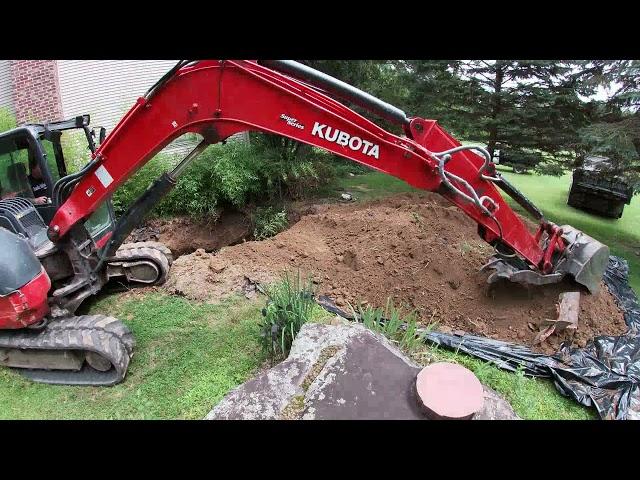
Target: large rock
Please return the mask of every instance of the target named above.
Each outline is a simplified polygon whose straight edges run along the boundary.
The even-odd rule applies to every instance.
[[[207,415],[207,419],[426,419],[416,398],[415,379],[421,368],[407,358],[385,338],[358,324],[332,325],[309,323],[304,325],[294,342],[289,357],[284,361],[232,391]],[[485,385],[485,400],[483,409],[474,419],[514,419],[518,418],[505,400]]]

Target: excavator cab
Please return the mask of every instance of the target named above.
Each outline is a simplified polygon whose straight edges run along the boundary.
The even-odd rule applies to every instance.
[[[56,213],[58,202],[53,197],[55,184],[59,179],[68,175],[74,168],[68,163],[79,159],[65,159],[62,144],[63,134],[72,142],[72,132],[82,131],[85,135],[87,143],[87,150],[95,152],[94,131],[89,129],[90,115],[83,115],[64,121],[45,124],[30,124],[11,130],[0,135],[0,199],[23,198],[30,201],[47,225]],[[83,223],[94,242],[98,243],[114,229],[115,216],[110,198],[108,199]],[[100,141],[104,140],[106,130],[100,128]]]

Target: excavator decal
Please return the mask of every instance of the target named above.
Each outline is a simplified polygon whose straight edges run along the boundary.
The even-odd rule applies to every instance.
[[[312,135],[317,136],[322,139],[326,140],[330,142],[334,142],[342,146],[347,146],[354,151],[362,151],[363,154],[379,159],[379,145],[373,143],[356,136],[352,136],[347,133],[330,126],[320,124],[319,122],[315,122],[312,131]]]
[[[299,129],[304,130],[304,125],[300,124],[297,119],[289,116],[283,113],[280,117],[282,119],[286,121],[287,125],[295,127]]]

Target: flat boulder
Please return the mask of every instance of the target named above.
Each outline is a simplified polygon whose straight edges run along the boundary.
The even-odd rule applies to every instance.
[[[295,340],[288,358],[233,390],[211,410],[205,419],[322,419],[377,420],[381,419],[406,420],[427,419],[418,399],[416,389],[416,377],[422,368],[409,359],[384,337],[358,324],[342,322],[336,326],[310,322],[304,325]],[[518,419],[509,404],[490,388],[484,386],[484,404],[482,410],[473,419]]]

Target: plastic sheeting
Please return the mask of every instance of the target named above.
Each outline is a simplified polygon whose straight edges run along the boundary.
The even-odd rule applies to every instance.
[[[610,256],[609,263],[604,275],[604,280],[609,290],[616,299],[620,307],[624,312],[626,324],[630,327],[640,331],[640,304],[635,293],[628,283],[628,278],[629,268],[626,260],[614,256]]]
[[[597,336],[582,349],[563,344],[558,352],[552,356],[537,353],[524,346],[478,336],[466,335],[459,336],[435,332],[425,333],[425,341],[454,350],[458,350],[492,363],[500,368],[512,371],[522,369],[526,375],[538,377],[551,377],[560,393],[588,407],[595,407],[602,419],[640,419],[640,304],[636,295],[628,283],[628,263],[622,258],[611,256],[603,279],[624,314],[629,331],[623,336]],[[353,320],[352,316],[340,310],[326,297],[320,297],[317,302],[326,309],[343,317]]]

